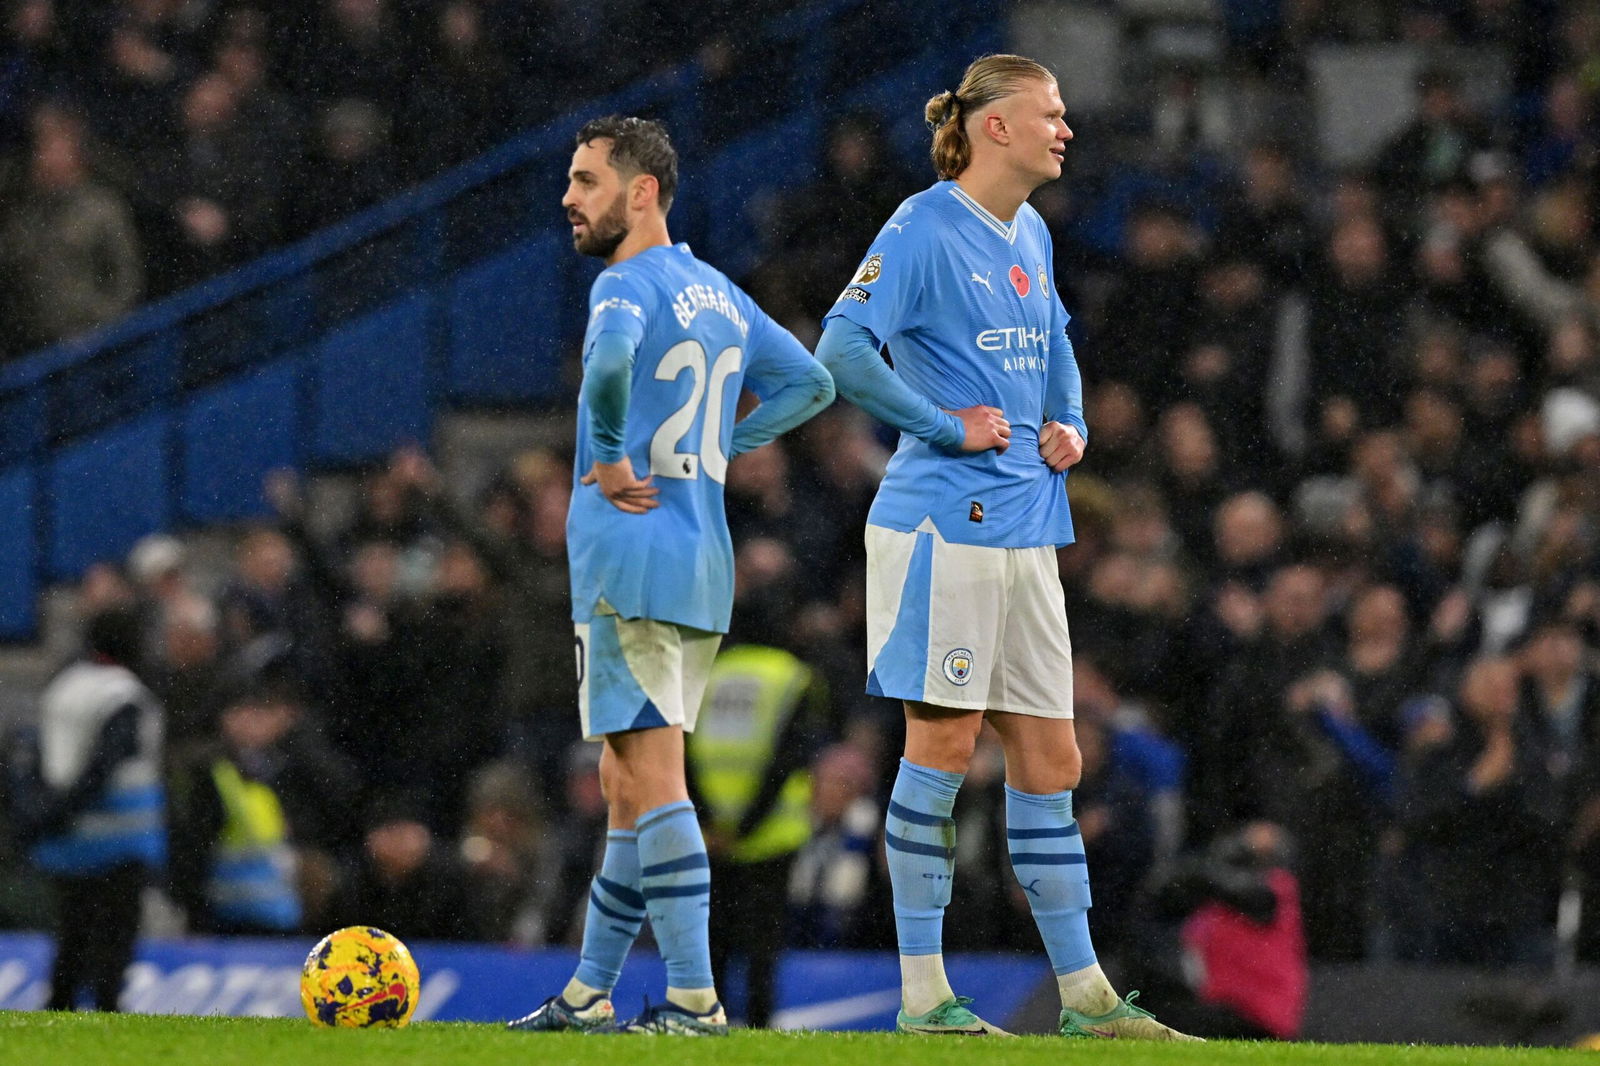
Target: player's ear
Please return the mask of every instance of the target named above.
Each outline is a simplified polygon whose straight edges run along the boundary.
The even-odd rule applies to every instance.
[[[996,112],[991,112],[983,117],[983,128],[986,135],[997,144],[1004,145],[1009,143],[1009,131],[1004,116]]]
[[[637,210],[645,210],[652,206],[659,206],[659,182],[655,176],[648,174],[640,174],[631,179],[629,192],[630,206]]]

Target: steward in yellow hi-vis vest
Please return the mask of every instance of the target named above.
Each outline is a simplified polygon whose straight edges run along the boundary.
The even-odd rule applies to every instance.
[[[206,891],[215,920],[224,927],[291,932],[300,926],[301,910],[296,881],[296,854],[288,838],[287,824],[279,797],[268,784],[246,778],[232,761],[222,758],[212,764],[212,777],[226,817],[216,842]]]
[[[307,842],[300,838],[291,811],[296,810],[290,790],[306,775],[303,753],[295,753],[289,737],[299,716],[298,694],[290,681],[271,673],[232,680],[220,697],[216,739],[185,753],[169,771],[172,797],[172,850],[169,892],[187,913],[191,931],[224,935],[269,935],[299,930],[303,917],[301,858]]]
[[[707,718],[687,740],[690,768],[712,832],[727,845],[725,857],[733,862],[757,862],[798,851],[810,837],[808,751],[783,743],[792,725],[803,731],[815,727],[806,701],[817,694],[812,669],[788,652],[755,644],[731,647],[718,656],[709,681],[702,712]]]
[[[784,942],[788,880],[793,858],[810,838],[811,759],[826,703],[826,691],[813,669],[789,652],[760,645],[737,645],[722,651],[713,666],[697,728],[686,740],[691,794],[701,811],[712,865],[711,940],[714,973],[725,996],[730,991],[726,963],[733,953],[746,957],[748,985],[744,1016],[750,1027],[763,1026],[770,1020],[776,962]]]

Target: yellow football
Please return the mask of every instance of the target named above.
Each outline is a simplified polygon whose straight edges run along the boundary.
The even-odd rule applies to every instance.
[[[311,950],[302,969],[301,1000],[308,1017],[315,1025],[325,1027],[398,1027],[408,1023],[417,1003],[421,976],[411,953],[399,939],[380,929],[353,925],[328,934]]]

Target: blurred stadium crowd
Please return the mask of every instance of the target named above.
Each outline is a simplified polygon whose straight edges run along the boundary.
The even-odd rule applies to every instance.
[[[1076,656],[1077,721],[1086,774],[1074,802],[1094,870],[1096,939],[1111,951],[1163,953],[1198,871],[1247,850],[1247,866],[1293,870],[1311,959],[1549,963],[1562,893],[1585,902],[1565,942],[1588,960],[1600,951],[1600,370],[1600,249],[1593,222],[1600,170],[1600,16],[1591,5],[1470,0],[1386,3],[1231,2],[1228,66],[1290,98],[1307,93],[1306,52],[1327,40],[1495,49],[1511,71],[1504,98],[1469,105],[1470,68],[1446,60],[1422,72],[1416,115],[1360,170],[1319,167],[1302,133],[1241,138],[1183,62],[1164,68],[1155,91],[1113,129],[1078,128],[1068,178],[1034,197],[1056,234],[1056,266],[1086,383],[1090,449],[1069,483],[1079,543],[1059,553]],[[593,747],[578,744],[564,556],[570,460],[556,450],[522,455],[473,499],[460,499],[419,449],[366,475],[359,512],[343,529],[312,532],[297,479],[283,474],[264,487],[279,521],[242,531],[222,572],[196,567],[182,540],[158,536],[84,578],[82,612],[132,602],[145,620],[150,680],[168,711],[175,863],[212,822],[186,806],[185,776],[223,752],[280,794],[300,856],[307,928],[357,919],[428,936],[571,942],[604,818]],[[642,70],[589,62],[576,42],[630,39],[555,2],[340,0],[249,6],[159,0],[18,0],[8,6],[3,137],[16,162],[5,194],[3,251],[23,347],[61,336],[312,228],[486,147],[507,131]],[[812,755],[813,834],[791,861],[790,944],[877,947],[892,943],[878,838],[900,708],[864,696],[863,519],[892,440],[842,403],[789,438],[731,463],[726,490],[739,580],[731,640],[787,648],[815,668],[829,695],[794,738]],[[893,206],[929,179],[898,162],[872,116],[840,109],[818,182],[767,212],[763,260],[744,282],[763,305],[807,339]],[[978,756],[958,816],[961,866],[948,949],[1034,945],[1028,911],[1005,863],[997,745]],[[692,54],[699,28],[655,27],[662,58]],[[722,20],[721,54],[702,44],[702,62],[737,62],[738,24]],[[1149,179],[1119,204],[1100,194],[1133,170]],[[645,4],[598,8],[636,32]],[[195,927],[206,928],[205,901],[178,889]],[[17,284],[49,278],[47,302]]]
[[[660,5],[628,0],[589,5],[529,0],[6,0],[0,32],[0,276],[4,282],[0,353],[15,355],[112,321],[139,303],[209,277],[338,220],[486,150],[516,131],[548,121],[572,105],[699,54],[704,64],[729,63],[731,43],[772,13],[774,4]]]

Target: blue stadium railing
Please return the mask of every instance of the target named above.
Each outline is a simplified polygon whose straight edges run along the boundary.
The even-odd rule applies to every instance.
[[[47,583],[75,578],[96,560],[120,559],[135,540],[152,531],[256,517],[262,514],[261,477],[273,468],[330,469],[376,460],[400,443],[427,440],[436,413],[458,407],[540,408],[571,401],[578,371],[574,353],[593,267],[571,253],[558,205],[574,130],[586,118],[612,111],[647,113],[667,120],[683,155],[684,185],[671,215],[675,236],[736,277],[761,255],[754,212],[764,197],[813,180],[825,121],[840,108],[881,111],[896,147],[909,156],[926,151],[919,102],[955,77],[972,55],[997,48],[1004,34],[990,3],[913,4],[835,0],[791,13],[768,27],[763,45],[784,62],[745,74],[733,91],[764,92],[776,118],[731,137],[705,105],[707,81],[692,64],[669,71],[571,113],[425,185],[270,256],[154,304],[104,330],[0,368],[0,641],[36,637],[38,596]]]

